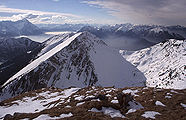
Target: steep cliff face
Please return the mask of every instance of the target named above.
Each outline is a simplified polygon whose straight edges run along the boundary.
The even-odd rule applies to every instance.
[[[72,86],[80,87],[96,85],[105,86],[125,87],[128,86],[145,86],[145,79],[146,79],[142,73],[132,65],[121,57],[117,50],[112,49],[106,45],[103,41],[99,39],[95,36],[87,32],[82,33],[78,33],[69,38],[49,51],[44,54],[34,61],[28,65],[15,75],[6,83],[3,86],[1,98],[5,98],[13,96],[20,93],[37,89],[45,87],[54,86],[60,88],[66,88]]]
[[[1,63],[8,61],[8,60],[20,55],[24,54],[30,51],[31,51],[40,45],[40,43],[33,41],[31,39],[23,37],[19,38],[0,38],[0,52],[1,50],[0,58],[0,62],[3,62]]]
[[[160,43],[149,48],[144,49],[134,52],[127,52],[122,50],[120,51],[124,58],[131,62],[134,65],[141,71],[143,72],[147,79],[147,86],[153,87],[170,88],[181,89],[185,89],[186,87],[186,62],[185,64],[186,58],[186,41],[184,40],[180,40],[170,39],[170,40],[164,43]]]
[[[22,37],[20,38],[0,38],[0,52],[1,50],[0,57],[0,86],[4,84],[8,79],[20,70],[28,64],[30,64],[29,63],[39,51],[41,48],[41,44],[37,42],[33,41],[32,40],[27,38]]]

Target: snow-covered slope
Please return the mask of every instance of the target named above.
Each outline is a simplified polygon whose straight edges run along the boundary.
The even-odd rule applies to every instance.
[[[49,51],[55,47],[69,38],[75,34],[71,32],[69,33],[67,33],[56,35],[50,38],[42,43],[43,48],[38,55],[39,56],[40,56]]]
[[[127,61],[123,59],[117,50],[112,49],[106,45],[103,41],[99,39],[95,36],[87,32],[82,33],[78,33],[69,38],[34,61],[28,65],[11,78],[4,84],[3,93],[1,94],[1,98],[5,98],[10,97],[13,95],[19,94],[26,91],[30,91],[36,89],[49,86],[54,86],[60,88],[64,88],[72,86],[81,87],[92,85],[111,86],[119,87],[136,86],[145,86],[145,78],[143,74],[131,64]]]
[[[147,79],[147,86],[153,87],[170,88],[181,89],[185,89],[186,87],[186,41],[184,40],[178,40],[170,39],[170,40],[164,43],[160,43],[149,48],[144,49],[134,52],[125,51],[121,50],[120,52],[123,56],[125,58],[138,68],[139,70],[143,72]]]

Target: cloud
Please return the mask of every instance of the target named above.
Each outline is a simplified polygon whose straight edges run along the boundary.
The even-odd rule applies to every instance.
[[[32,10],[26,10],[20,9],[8,8],[5,6],[1,6],[0,4],[0,12],[5,13],[11,13],[15,14],[9,17],[6,17],[0,16],[0,21],[7,20],[15,21],[26,18],[27,19],[33,23],[36,24],[56,24],[73,23],[87,23],[89,21],[93,22],[93,20],[89,20],[91,19],[85,17],[72,14],[66,13],[51,12],[47,12]]]
[[[28,14],[28,15],[24,18],[29,19],[37,18],[39,15]]]
[[[28,19],[33,19],[38,17],[40,15],[28,14],[17,14],[19,15],[14,15],[11,17],[10,18],[14,20],[20,20],[25,18]]]
[[[129,22],[140,24],[179,24],[186,25],[186,1],[184,0],[138,0],[90,0],[88,1],[83,1],[83,3],[91,5],[102,8],[107,9],[108,13],[109,14],[118,18],[118,21]]]
[[[40,21],[45,22],[46,21],[50,21],[51,19],[51,17],[44,17],[40,19]]]
[[[0,6],[0,12],[9,13],[23,13],[28,14],[28,13],[32,14],[41,15],[61,15],[71,17],[78,17],[76,18],[81,17],[73,14],[65,13],[50,12],[39,11],[33,10],[18,9],[13,8],[9,8],[5,6]]]
[[[0,4],[0,8],[4,8],[3,7],[5,8],[7,6]]]

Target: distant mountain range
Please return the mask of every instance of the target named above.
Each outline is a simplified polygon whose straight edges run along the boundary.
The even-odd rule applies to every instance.
[[[86,26],[81,29],[80,32],[83,31],[87,31],[93,34],[94,34],[105,41],[107,44],[111,46],[119,49],[134,50],[138,50],[144,48],[149,47],[160,42],[164,42],[168,40],[169,39],[176,39],[181,40],[185,39],[186,35],[186,28],[181,26],[171,26],[165,27],[167,26],[148,25],[142,25],[124,24],[121,24],[112,26],[111,25],[99,27]]]
[[[47,32],[60,31],[74,31],[74,32],[79,30],[83,27],[88,25],[86,24],[37,24],[38,27],[43,31]]]
[[[43,33],[42,30],[41,30],[36,26],[28,21],[27,19],[22,19],[24,20],[19,20],[15,22],[11,21],[1,21],[0,24],[0,37],[10,37],[14,36],[27,35],[38,35]]]
[[[166,41],[168,39],[175,39],[182,40],[186,38],[186,27],[180,26],[169,26],[147,25],[135,25],[127,23],[127,24],[105,25],[94,25],[88,26],[88,24],[37,24],[37,26],[31,23],[26,19],[25,19],[14,22],[10,21],[4,21],[0,22],[0,37],[8,37],[24,35],[37,35],[41,34],[45,32],[62,31],[78,31],[80,32],[87,31],[95,35],[103,40],[110,46],[113,47],[120,49],[134,50],[138,50],[144,48],[149,47],[160,42]]]

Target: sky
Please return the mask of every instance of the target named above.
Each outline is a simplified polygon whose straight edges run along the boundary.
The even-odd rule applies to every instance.
[[[147,24],[170,25],[181,25],[186,26],[186,0],[0,0],[0,21],[8,20],[15,21],[25,18],[35,24],[60,24],[69,23],[76,24],[80,23],[99,24],[119,24],[124,23],[143,24]]]

